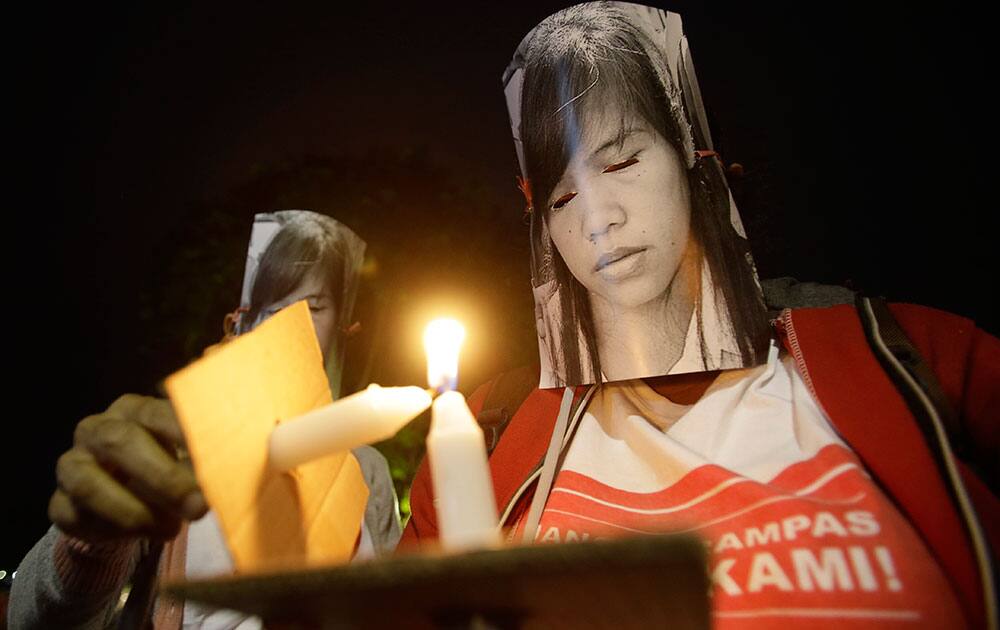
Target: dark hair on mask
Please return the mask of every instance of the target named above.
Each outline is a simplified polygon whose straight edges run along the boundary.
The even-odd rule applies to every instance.
[[[583,125],[593,120],[608,120],[609,114],[617,112],[623,130],[631,120],[641,119],[668,141],[683,161],[687,153],[681,134],[689,127],[684,113],[672,103],[647,51],[656,49],[621,10],[611,5],[595,3],[575,6],[552,16],[539,25],[525,53],[520,119],[526,174],[531,183],[534,205],[532,235],[542,238],[541,222],[547,220],[553,190],[562,177],[579,141]],[[725,299],[744,365],[758,363],[767,346],[770,331],[751,268],[748,242],[737,234],[730,221],[730,196],[722,170],[714,159],[697,159],[687,173],[691,204],[691,233],[702,250],[716,284]],[[594,322],[586,289],[572,275],[553,244],[555,281],[566,290],[560,291],[562,317],[566,331],[581,330],[594,380],[601,382],[601,370]],[[582,355],[575,334],[563,334],[560,371],[568,383],[582,383],[587,375],[579,373]],[[700,296],[695,310],[704,358],[707,347],[702,335]],[[695,146],[705,147],[705,141],[695,128]]]

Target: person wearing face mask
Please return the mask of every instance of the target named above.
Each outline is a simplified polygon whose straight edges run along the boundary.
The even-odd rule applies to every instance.
[[[930,309],[862,300],[853,305],[781,310],[770,327],[741,227],[708,133],[688,47],[678,15],[624,2],[578,4],[549,17],[524,38],[503,78],[531,225],[532,271],[542,365],[537,388],[519,400],[504,400],[505,375],[481,387],[469,398],[471,410],[493,426],[490,463],[501,521],[510,541],[542,543],[683,532],[702,535],[711,553],[713,624],[721,628],[773,627],[787,623],[874,626],[896,619],[924,627],[996,626],[991,545],[1000,542],[997,499],[974,471],[996,469],[1000,343],[967,320]],[[419,470],[411,491],[412,516],[403,540],[416,543],[438,536],[427,466]]]
[[[240,307],[226,320],[235,335],[246,333],[285,307],[302,300],[307,301],[326,369],[333,397],[339,398],[344,354],[344,341],[348,335],[365,245],[350,229],[329,217],[303,210],[288,210],[259,214],[255,219]]]
[[[148,604],[156,573],[176,579],[228,574],[233,567],[215,516],[209,511],[187,460],[178,459],[176,448],[183,446],[183,435],[168,401],[127,394],[113,403],[104,413],[88,417],[77,425],[73,447],[59,459],[56,470],[58,486],[50,502],[49,515],[54,525],[23,560],[12,590],[8,618],[10,628],[101,627],[114,623],[121,588],[131,576],[134,594],[122,613],[128,623],[140,623],[151,611],[157,628],[260,628],[260,620],[240,613],[169,601]],[[240,308],[226,319],[229,336],[247,333],[279,310],[301,300],[307,300],[334,398],[339,394],[346,334],[352,314],[365,244],[352,230],[327,216],[299,209],[257,215],[254,223]],[[355,556],[359,560],[392,552],[400,536],[397,501],[386,461],[375,449],[366,446],[353,450],[370,491]]]

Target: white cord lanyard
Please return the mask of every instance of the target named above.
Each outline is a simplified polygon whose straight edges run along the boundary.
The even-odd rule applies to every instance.
[[[538,483],[528,513],[522,541],[526,543],[534,542],[542,513],[548,497],[555,475],[564,438],[566,434],[574,395],[574,388],[566,386],[562,399],[557,419],[546,454]],[[581,410],[585,403],[581,403]]]

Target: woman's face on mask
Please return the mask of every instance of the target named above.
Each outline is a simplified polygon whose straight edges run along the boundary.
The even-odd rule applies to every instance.
[[[591,300],[605,300],[611,308],[636,308],[665,294],[682,262],[690,237],[690,197],[684,163],[673,147],[656,130],[638,117],[622,123],[620,117],[606,115],[590,117],[567,168],[548,201],[548,228],[553,242],[573,276],[588,290]]]

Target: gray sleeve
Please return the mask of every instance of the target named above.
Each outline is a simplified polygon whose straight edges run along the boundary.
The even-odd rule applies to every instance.
[[[372,539],[377,557],[394,552],[401,536],[401,529],[398,511],[398,503],[387,461],[381,453],[371,446],[362,446],[352,451],[359,463],[369,490],[369,496],[364,516],[364,523]]]
[[[760,281],[767,308],[773,312],[786,308],[827,307],[842,304],[853,304],[855,295],[853,291],[845,287],[808,282],[800,282],[790,277],[782,277]]]
[[[117,542],[98,545],[69,544],[68,539],[53,525],[27,554],[20,564],[12,584],[7,614],[8,627],[12,630],[52,628],[107,628],[113,621],[122,587],[135,566],[139,551],[138,542]]]

